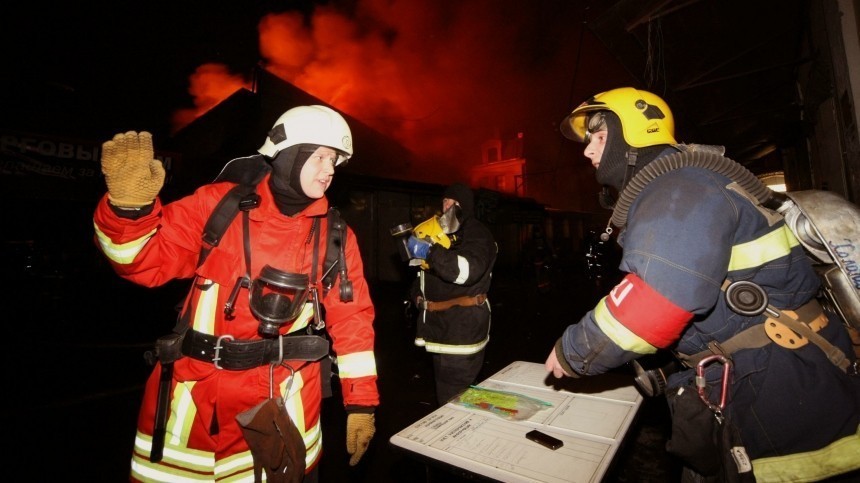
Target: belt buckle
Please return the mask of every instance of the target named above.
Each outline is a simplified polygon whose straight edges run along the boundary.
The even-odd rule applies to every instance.
[[[222,340],[227,340],[231,341],[235,338],[231,335],[227,334],[219,337],[216,342],[214,349],[215,352],[213,356],[212,361],[214,365],[217,369],[225,369],[220,366],[219,362],[221,359],[220,355],[220,351],[225,347],[221,345]]]
[[[423,297],[419,296],[416,300],[417,304],[416,304],[419,309],[424,310],[429,310],[429,302]]]

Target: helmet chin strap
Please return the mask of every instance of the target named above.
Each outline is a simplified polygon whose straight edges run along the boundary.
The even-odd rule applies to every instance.
[[[627,184],[633,177],[638,157],[638,152],[637,148],[631,146],[628,150],[625,155],[627,159],[627,165],[621,188],[619,194],[626,188]],[[605,209],[614,210],[617,199],[612,193],[609,187],[604,185],[598,196],[599,204]],[[606,228],[605,232],[600,235],[600,239],[605,242],[608,241],[612,232],[611,221]]]
[[[621,190],[619,190],[619,193],[625,189],[629,181],[633,178],[638,156],[638,152],[637,148],[631,146],[626,155],[627,160],[628,160],[624,178],[622,183]]]
[[[601,190],[598,194],[598,200],[601,207],[608,210],[612,210],[614,207],[617,200],[615,196],[612,193],[609,186],[604,185]]]

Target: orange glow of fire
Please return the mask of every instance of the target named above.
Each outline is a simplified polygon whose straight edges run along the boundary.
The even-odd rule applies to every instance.
[[[193,98],[194,108],[181,109],[173,113],[171,120],[174,132],[189,124],[196,119],[241,88],[251,89],[250,82],[244,79],[242,75],[231,74],[226,66],[219,64],[203,64],[196,69],[189,79],[190,83],[189,92]]]
[[[464,160],[480,160],[480,145],[499,127],[516,126],[528,118],[536,108],[554,110],[552,118],[539,122],[555,125],[567,106],[572,70],[558,71],[559,63],[575,57],[574,43],[567,41],[573,33],[570,24],[556,19],[579,9],[572,2],[553,2],[554,8],[538,9],[527,7],[528,1],[474,0],[467,2],[439,2],[435,0],[360,0],[348,15],[331,6],[318,6],[306,19],[301,12],[271,13],[258,22],[260,64],[271,73],[391,137],[422,157],[433,158],[439,169],[461,169]],[[194,107],[175,113],[175,128],[183,126],[249,82],[243,77],[230,73],[224,66],[203,65],[190,77]],[[536,95],[557,92],[563,99],[551,101],[539,100]]]

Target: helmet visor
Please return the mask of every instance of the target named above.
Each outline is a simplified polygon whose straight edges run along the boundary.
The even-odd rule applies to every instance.
[[[588,123],[590,118],[589,113],[595,111],[602,111],[607,109],[606,105],[601,102],[596,102],[593,98],[582,103],[567,116],[563,120],[560,127],[561,132],[567,138],[579,142],[588,142],[588,138],[589,128]]]

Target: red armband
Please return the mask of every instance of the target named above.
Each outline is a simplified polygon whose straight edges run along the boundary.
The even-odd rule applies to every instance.
[[[693,314],[679,307],[650,286],[635,274],[628,274],[609,294],[604,300],[613,317],[622,325],[642,339],[657,348],[666,348],[676,341],[687,324],[693,318]]]

